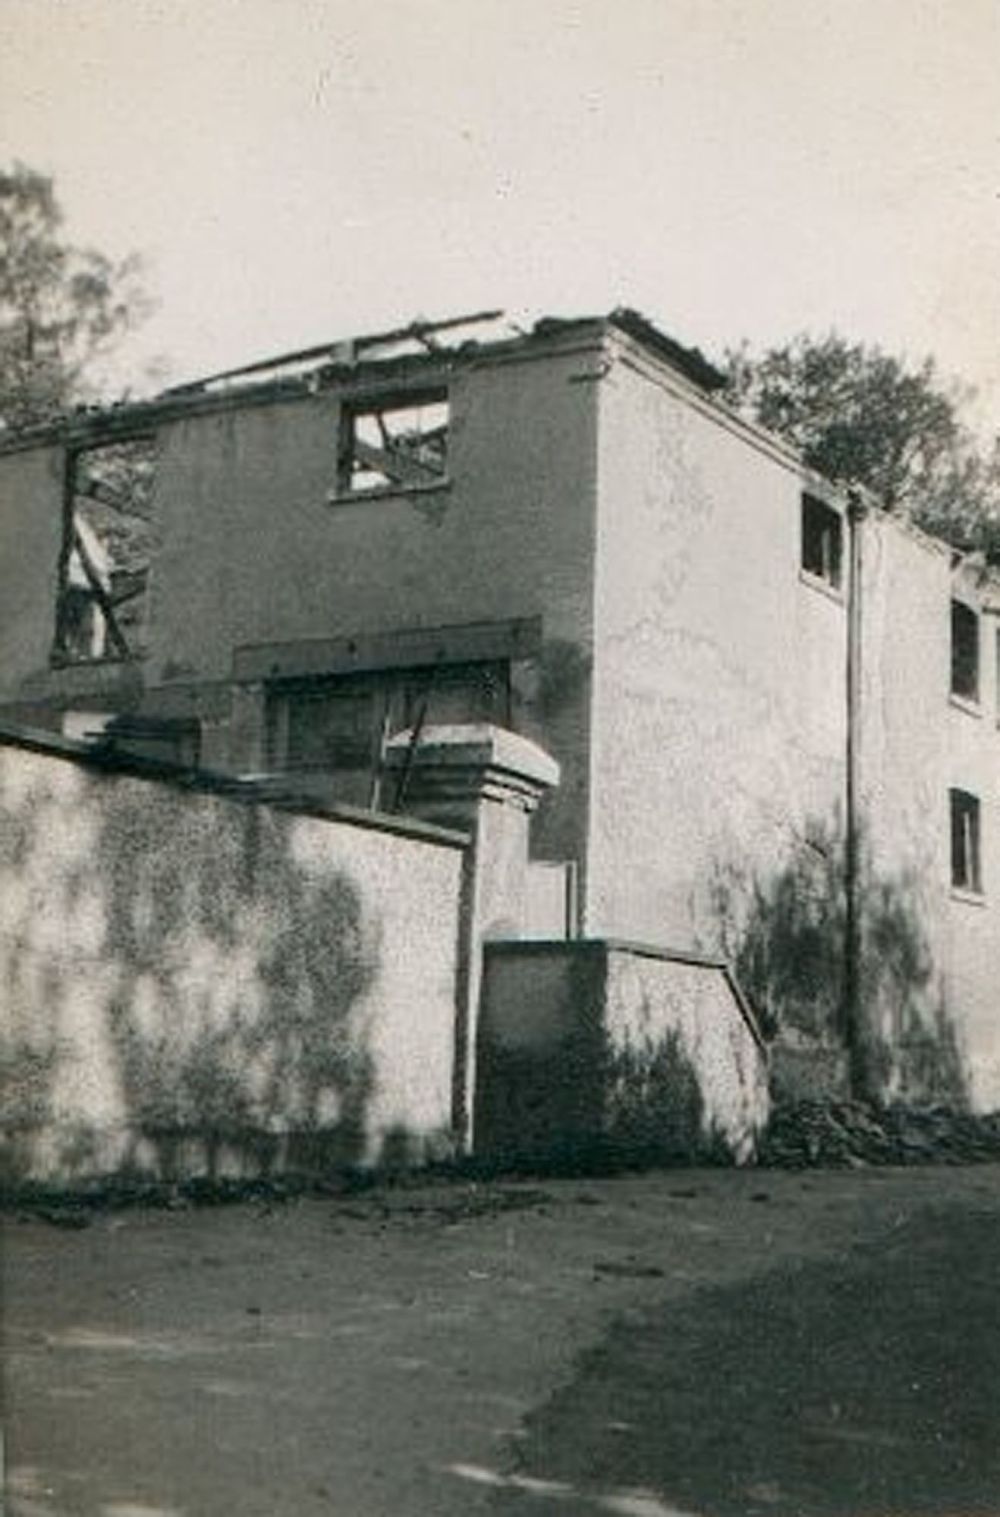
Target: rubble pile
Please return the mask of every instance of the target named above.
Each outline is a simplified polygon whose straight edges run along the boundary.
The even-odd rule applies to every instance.
[[[862,1167],[873,1165],[960,1164],[1000,1159],[1000,1113],[978,1116],[941,1106],[921,1107],[893,1106],[879,1108],[855,1101],[803,1101],[776,1106],[758,1149],[758,1163],[774,1167],[799,1168],[811,1166]]]

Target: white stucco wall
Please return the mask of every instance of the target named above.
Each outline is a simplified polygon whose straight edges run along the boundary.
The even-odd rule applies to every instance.
[[[317,393],[284,397],[198,397],[157,408],[147,423],[158,435],[153,507],[159,545],[151,566],[148,606],[149,657],[127,665],[50,670],[62,509],[62,450],[48,446],[0,454],[0,641],[5,649],[0,701],[11,719],[58,726],[60,709],[131,710],[201,721],[203,762],[228,773],[258,770],[265,761],[263,687],[233,684],[235,653],[250,646],[387,636],[471,624],[541,621],[542,653],[514,681],[515,726],[553,751],[563,766],[563,784],[539,824],[535,841],[541,857],[576,857],[584,843],[596,468],[596,390],[590,378],[601,360],[600,337],[575,334],[498,356],[430,361],[404,373],[365,366]],[[387,492],[329,503],[335,488],[342,403],[397,392],[407,384],[447,386],[451,407],[447,486],[438,490]],[[16,705],[22,696],[37,707],[32,716]]]
[[[683,961],[635,946],[588,940],[569,943],[496,944],[487,946],[479,1050],[476,1149],[484,1157],[527,1154],[587,1163],[596,1156],[624,1160],[728,1155],[739,1163],[750,1159],[769,1110],[766,1059],[725,971],[717,964]]]
[[[716,870],[764,874],[802,846],[810,823],[831,824],[844,805],[846,613],[843,600],[805,581],[800,572],[800,472],[696,397],[620,356],[601,385],[590,843],[586,895],[586,930],[687,947],[697,941],[714,948],[717,929],[710,898]]]
[[[447,488],[414,495],[401,491],[328,503],[335,484],[340,402],[358,391],[351,383],[294,402],[254,405],[176,420],[162,429],[157,511],[163,538],[152,589],[150,685],[169,687],[230,680],[238,647],[542,617],[543,649],[538,671],[518,693],[517,727],[543,741],[563,765],[563,785],[540,823],[538,842],[542,853],[572,856],[584,833],[585,775],[581,760],[587,723],[596,452],[595,387],[577,380],[597,361],[596,349],[442,369],[451,403]],[[230,752],[212,760],[230,768],[254,766],[232,716]],[[366,394],[379,393],[370,375]]]
[[[751,1159],[769,1112],[767,1069],[761,1046],[753,1035],[727,977],[717,967],[675,961],[627,949],[609,949],[605,1014],[608,1039],[620,1062],[625,1055],[640,1075],[638,1092],[620,1091],[626,1116],[635,1116],[629,1107],[647,1097],[652,1083],[648,1067],[667,1043],[688,1070],[692,1097],[695,1090],[702,1135],[720,1142],[739,1163]],[[609,1103],[620,1093],[610,1090]]]
[[[860,799],[874,876],[894,889],[904,929],[909,923],[923,949],[927,976],[921,981],[883,983],[877,1007],[878,1033],[903,1046],[904,1062],[894,1079],[906,1082],[905,1047],[928,1037],[954,1043],[959,1077],[976,1108],[1000,1108],[1000,732],[998,724],[995,615],[980,615],[980,702],[973,709],[950,696],[950,606],[953,593],[980,612],[995,599],[995,589],[973,572],[952,568],[950,550],[873,511],[863,526],[862,647],[862,701],[859,717]],[[972,792],[980,801],[983,894],[978,898],[951,889],[949,789]]]
[[[49,446],[0,454],[0,644],[4,652],[0,668],[0,700],[14,701],[22,695],[25,683],[47,671],[55,634],[58,565],[63,533],[63,450]]]
[[[5,744],[0,745],[0,1143],[8,1173],[73,1179],[130,1165],[165,1173],[180,1143],[188,1172],[218,1164],[253,1171],[270,1139],[276,1163],[294,1162],[295,1146],[317,1141],[333,1161],[360,1163],[420,1155],[446,1140],[450,1128],[461,847],[400,830],[304,815],[86,766],[78,761]]]

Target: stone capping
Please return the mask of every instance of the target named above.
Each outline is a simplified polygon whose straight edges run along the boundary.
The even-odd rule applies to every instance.
[[[432,725],[424,728],[413,745],[413,730],[407,730],[394,735],[386,746],[387,767],[396,768],[406,765],[412,745],[412,761],[424,780],[428,770],[441,771],[444,777],[450,771],[483,775],[487,788],[492,778],[502,786],[508,780],[511,789],[541,792],[559,785],[560,765],[536,743],[513,731],[487,723]]]
[[[40,729],[34,729],[0,722],[0,747],[18,748],[102,772],[160,783],[177,790],[215,796],[246,805],[266,806],[272,809],[402,836],[443,846],[466,850],[472,842],[468,833],[409,817],[402,817],[337,803],[317,804],[293,793],[282,776],[234,776],[125,753],[107,746],[93,745]]]
[[[489,955],[509,953],[517,955],[572,953],[581,951],[597,955],[616,952],[720,971],[729,986],[744,1021],[765,1060],[769,1060],[769,1051],[752,1006],[742,989],[730,963],[723,958],[689,950],[612,937],[581,937],[570,939],[522,939],[489,940],[484,943],[484,951]]]

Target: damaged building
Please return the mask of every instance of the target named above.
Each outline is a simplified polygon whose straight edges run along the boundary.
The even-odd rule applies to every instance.
[[[703,359],[628,310],[597,319],[546,320],[519,332],[493,313],[329,344],[173,389],[150,401],[88,413],[0,444],[0,723],[21,729],[301,796],[311,804],[407,815],[412,764],[387,757],[444,727],[485,723],[532,741],[557,761],[562,776],[532,821],[533,887],[517,936],[540,941],[634,941],[728,960],[772,1042],[772,1079],[779,1090],[967,1101],[978,1110],[1000,1106],[1000,838],[997,575],[867,501],[808,472],[787,444],[735,415],[720,398],[721,376]]]

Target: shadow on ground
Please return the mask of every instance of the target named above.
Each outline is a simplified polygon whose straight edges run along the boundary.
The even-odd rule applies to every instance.
[[[996,1261],[1000,1254],[1000,1217],[939,1210],[899,1228],[878,1244],[793,1270],[778,1270],[734,1287],[707,1290],[616,1327],[599,1348],[582,1358],[576,1378],[529,1419],[513,1476],[498,1481],[492,1511],[506,1514],[572,1509],[706,1517],[973,1517],[995,1517],[1000,1510],[1000,1332]]]

